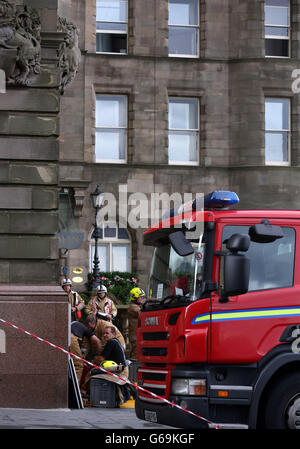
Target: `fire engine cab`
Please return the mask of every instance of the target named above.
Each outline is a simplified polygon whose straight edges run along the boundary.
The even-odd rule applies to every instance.
[[[259,428],[300,428],[300,210],[240,210],[236,207],[239,200],[235,192],[215,191],[196,201],[172,211],[157,224],[144,232],[144,244],[154,247],[149,283],[149,292],[138,320],[137,338],[139,367],[138,372],[138,384],[157,397],[139,389],[136,401],[136,415],[141,419],[181,428],[204,428],[209,426],[208,422],[185,412],[180,407],[191,411],[222,427]],[[179,405],[171,407],[164,399]]]

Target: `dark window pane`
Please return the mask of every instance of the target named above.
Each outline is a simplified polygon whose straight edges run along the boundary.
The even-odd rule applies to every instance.
[[[124,228],[119,227],[118,230],[118,239],[124,239],[128,240],[129,238],[128,234],[126,229]]]
[[[97,33],[97,43],[96,47],[98,52],[121,53],[127,53],[127,36],[123,34],[115,34]]]
[[[273,39],[265,39],[265,55],[268,56],[283,56],[288,57],[289,55],[288,46],[289,48],[289,41],[287,40]]]
[[[116,227],[112,225],[106,225],[104,228],[104,237],[107,238],[115,238],[116,236]]]
[[[280,6],[285,7],[289,6],[289,0],[265,0],[265,5],[268,6]]]

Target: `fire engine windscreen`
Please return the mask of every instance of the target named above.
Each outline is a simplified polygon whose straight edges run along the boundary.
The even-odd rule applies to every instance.
[[[201,291],[205,258],[205,235],[196,241],[190,241],[195,253],[185,256],[181,256],[177,254],[170,244],[166,244],[162,246],[155,248],[152,261],[152,265],[150,274],[149,297],[153,299],[163,299],[170,295],[175,295],[185,297],[193,300],[199,297],[199,292]]]

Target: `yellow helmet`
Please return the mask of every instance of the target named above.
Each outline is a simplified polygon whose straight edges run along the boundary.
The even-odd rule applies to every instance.
[[[145,295],[145,291],[138,287],[134,287],[130,292],[130,300],[133,301],[137,300],[140,297],[144,297]]]
[[[110,371],[116,371],[119,367],[119,366],[116,362],[108,360],[104,360],[100,365],[101,368],[102,366],[105,370]]]

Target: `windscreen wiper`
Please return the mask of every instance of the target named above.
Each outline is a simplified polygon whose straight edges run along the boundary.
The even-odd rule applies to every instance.
[[[186,296],[180,295],[168,295],[160,301],[160,305],[167,303],[168,304],[172,303],[175,300],[179,299],[183,300],[182,299],[186,300],[187,298]]]

